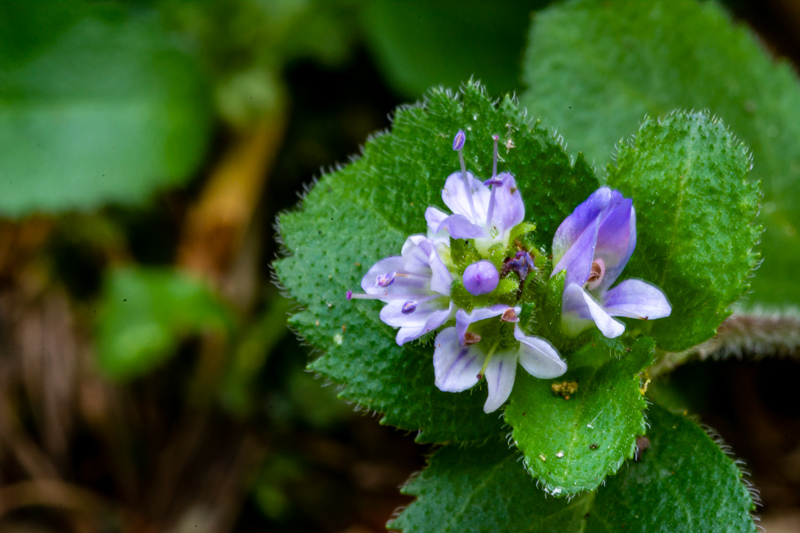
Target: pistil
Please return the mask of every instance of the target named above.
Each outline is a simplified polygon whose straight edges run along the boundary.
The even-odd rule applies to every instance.
[[[497,183],[495,179],[497,174],[498,146],[499,136],[496,134],[492,136],[494,144],[493,153],[493,167],[492,176],[489,181],[491,184],[491,191],[486,223],[491,224],[495,204],[496,188]]]

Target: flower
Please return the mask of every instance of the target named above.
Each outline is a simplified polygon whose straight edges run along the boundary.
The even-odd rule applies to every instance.
[[[627,264],[636,245],[636,218],[631,199],[624,198],[620,192],[604,186],[593,193],[570,214],[557,229],[553,242],[553,260],[556,264],[551,277],[566,269],[566,276],[562,304],[562,325],[568,335],[575,336],[595,324],[606,337],[613,338],[624,333],[625,325],[612,317],[626,317],[648,320],[670,316],[671,307],[666,297],[658,287],[637,279],[628,279],[609,290]]]
[[[485,255],[490,247],[498,242],[507,247],[512,229],[524,220],[525,207],[513,176],[508,173],[497,174],[497,144],[499,137],[494,135],[494,157],[492,178],[484,182],[477,180],[474,175],[466,170],[462,153],[465,136],[463,131],[459,131],[453,144],[454,150],[458,151],[462,172],[455,172],[448,177],[442,192],[442,200],[453,213],[449,215],[435,207],[428,207],[425,213],[430,237],[437,242],[442,242],[446,239],[445,232],[455,239],[474,239],[475,245],[479,252]]]
[[[494,412],[507,400],[513,387],[518,362],[530,374],[538,378],[547,379],[557,377],[566,372],[567,367],[555,348],[543,338],[525,335],[517,325],[520,309],[499,304],[486,308],[475,309],[469,314],[460,308],[456,314],[456,326],[443,329],[435,339],[434,363],[435,383],[440,390],[448,392],[461,392],[475,386],[485,374],[488,385],[488,397],[483,408],[486,413]],[[489,319],[500,316],[500,327],[513,324],[513,339],[496,332],[493,340],[490,336],[483,340],[480,334],[469,330],[474,323],[479,333],[483,329],[490,331],[498,326],[497,322]]]
[[[381,320],[392,327],[399,328],[395,341],[400,345],[418,338],[442,325],[452,317],[455,308],[449,297],[453,278],[439,256],[434,243],[422,235],[412,235],[405,241],[400,256],[393,256],[379,261],[372,266],[362,279],[361,286],[366,294],[354,294],[348,290],[347,299],[376,299],[386,302],[380,313]]]

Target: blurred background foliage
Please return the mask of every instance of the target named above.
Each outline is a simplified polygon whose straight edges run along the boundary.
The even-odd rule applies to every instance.
[[[273,226],[277,212],[291,208],[315,175],[356,153],[369,134],[388,127],[390,111],[436,85],[454,87],[473,76],[483,81],[492,95],[535,88],[536,80],[520,81],[531,22],[548,1],[251,0],[5,1],[0,4],[0,434],[0,530],[12,532],[136,532],[381,531],[394,509],[409,502],[396,488],[424,464],[423,448],[335,398],[336,390],[303,370],[310,354],[285,327],[291,305],[271,282],[270,261],[280,252]],[[775,528],[800,523],[800,413],[789,395],[800,373],[794,360],[759,365],[731,361],[715,372],[705,362],[686,366],[671,377],[683,392],[673,403],[689,405],[720,430],[754,467],[755,483],[764,490],[765,514]],[[800,59],[800,12],[790,1],[729,0],[733,14],[757,30],[772,54]]]

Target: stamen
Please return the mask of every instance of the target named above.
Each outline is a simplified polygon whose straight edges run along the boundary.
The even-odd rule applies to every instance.
[[[478,380],[482,379],[484,377],[486,369],[495,351],[498,346],[500,341],[497,341],[492,347],[486,357],[483,364],[481,369],[477,376]]]
[[[348,301],[352,299],[353,295],[353,291],[352,290],[348,290],[346,294],[346,298]]]
[[[402,306],[401,311],[404,314],[409,314],[415,311],[417,307],[417,302],[415,301],[408,301]]]
[[[493,149],[493,166],[492,177],[490,181],[492,185],[487,215],[487,224],[492,225],[492,218],[495,205],[496,187],[499,183],[496,183],[498,152],[498,147],[499,135],[496,134],[492,136],[494,146]]]
[[[376,285],[382,287],[387,287],[393,284],[395,277],[396,273],[394,272],[384,274],[380,275],[376,278]]]
[[[589,290],[593,290],[597,288],[601,283],[604,277],[605,271],[605,265],[603,259],[598,258],[593,261],[588,279],[587,280],[587,287]]]
[[[463,130],[459,130],[456,135],[453,142],[453,149],[457,151],[461,168],[462,179],[467,193],[470,210],[473,220],[477,220],[476,211],[475,213],[471,184],[467,172],[463,154],[463,147],[465,143],[466,136]]]
[[[467,346],[472,345],[478,343],[481,339],[480,335],[472,332],[467,331],[464,335],[464,345]]]
[[[499,135],[495,134],[492,138],[494,142],[493,155],[493,165],[492,178],[494,178],[497,174],[498,151],[498,147]]]

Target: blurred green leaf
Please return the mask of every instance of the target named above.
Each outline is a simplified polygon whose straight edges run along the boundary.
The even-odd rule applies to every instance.
[[[278,343],[289,332],[286,323],[291,304],[290,300],[275,294],[269,301],[269,305],[263,315],[244,332],[234,353],[230,359],[230,364],[219,390],[221,402],[229,410],[240,415],[246,414],[252,409],[253,391],[257,378]]]
[[[733,23],[729,15],[715,2],[697,2],[693,0],[610,0],[602,2],[568,2],[539,13],[534,23],[524,66],[524,79],[529,88],[521,99],[529,111],[563,133],[573,153],[582,152],[604,166],[617,142],[634,131],[644,115],[660,116],[676,108],[706,109],[723,119],[752,150],[754,162],[751,180],[761,180],[764,193],[762,219],[766,227],[761,245],[764,261],[752,283],[752,302],[783,305],[800,302],[800,285],[794,282],[800,257],[800,122],[796,119],[800,103],[798,77],[789,63],[773,61],[754,33]]]
[[[481,80],[491,92],[497,94],[513,91],[519,87],[518,80],[526,34],[530,20],[531,12],[547,4],[552,0],[496,0],[489,2],[478,0],[451,0],[409,3],[396,0],[368,0],[363,3],[362,20],[367,39],[381,67],[397,90],[413,97],[419,97],[430,87],[440,85],[454,87],[471,77]]]
[[[179,342],[189,334],[211,332],[221,335],[228,335],[234,327],[234,318],[228,308],[214,295],[204,283],[183,273],[170,270],[126,268],[112,271],[106,280],[100,305],[97,329],[97,341],[98,361],[101,370],[110,377],[121,380],[128,379],[147,373],[174,354]]]
[[[725,125],[703,113],[675,113],[662,120],[645,119],[634,139],[619,146],[616,164],[608,167],[608,183],[633,199],[637,218],[637,247],[622,276],[644,279],[660,287],[672,304],[671,316],[649,322],[637,322],[636,327],[644,328],[661,349],[676,352],[688,349],[714,336],[721,322],[732,313],[730,308],[749,287],[749,277],[758,260],[752,250],[762,230],[753,224],[759,207],[759,186],[745,181],[751,166],[747,148],[734,138]]]
[[[540,380],[519,372],[504,419],[513,427],[512,438],[524,455],[524,464],[530,474],[539,480],[547,491],[555,495],[569,495],[597,488],[607,475],[615,473],[626,459],[633,457],[636,437],[646,432],[644,416],[646,402],[640,391],[639,373],[654,360],[654,344],[651,338],[642,337],[629,350],[620,344],[608,344],[597,341],[568,358],[569,371],[557,380]],[[578,389],[566,398],[553,392],[551,384],[574,381]]]
[[[388,527],[411,533],[436,533],[518,531],[541,533],[676,532],[724,531],[729,532],[756,532],[751,513],[756,507],[736,465],[700,427],[687,417],[674,414],[655,404],[647,413],[651,424],[648,447],[638,462],[630,462],[596,491],[582,494],[572,499],[548,498],[532,481],[519,464],[516,455],[500,443],[477,448],[445,447],[431,457],[428,468],[404,487],[403,492],[418,497]]]
[[[125,8],[118,4],[76,3],[68,10],[59,2],[7,2],[0,5],[0,20],[15,31],[0,34],[0,143],[4,148],[0,157],[0,215],[20,216],[33,212],[55,212],[96,208],[106,203],[139,204],[155,190],[184,183],[204,156],[211,125],[210,92],[194,60],[164,28],[156,14],[145,8]]]

